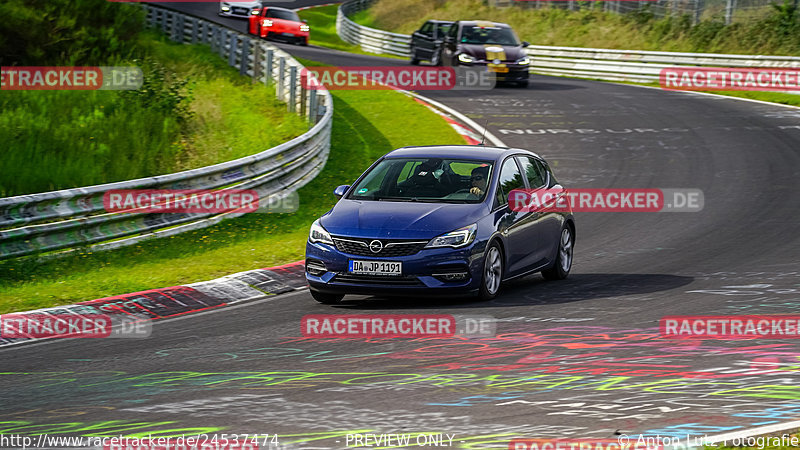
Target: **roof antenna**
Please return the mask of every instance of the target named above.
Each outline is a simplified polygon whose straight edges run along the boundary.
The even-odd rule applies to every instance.
[[[484,146],[485,146],[485,141],[488,123],[488,119],[489,121],[488,117],[485,122],[485,123],[480,144],[477,145]]]

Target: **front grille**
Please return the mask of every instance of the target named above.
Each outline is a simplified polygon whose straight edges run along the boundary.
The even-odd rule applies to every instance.
[[[233,14],[244,15],[249,15],[250,11],[248,8],[236,7],[235,7],[231,10]]]
[[[423,285],[416,277],[406,276],[383,276],[361,275],[342,273],[336,275],[333,281],[343,283],[368,284],[374,284],[397,285],[410,286]]]
[[[389,240],[378,240],[382,245],[382,249],[378,252],[373,252],[370,248],[370,244],[375,239],[351,239],[333,238],[334,243],[339,251],[348,254],[361,256],[382,257],[394,257],[414,255],[427,245],[427,241],[411,241]]]

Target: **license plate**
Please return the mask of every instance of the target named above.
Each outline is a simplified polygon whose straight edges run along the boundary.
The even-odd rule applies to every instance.
[[[376,261],[350,260],[348,271],[354,274],[377,275],[383,275],[398,276],[402,274],[402,262]]]
[[[295,37],[294,36],[296,35],[293,33],[287,32],[283,32],[282,35],[287,36]]]
[[[249,10],[242,8],[233,8],[232,12],[235,14],[240,14],[244,15],[248,14]]]
[[[490,72],[503,73],[508,73],[509,71],[508,67],[504,65],[502,65],[488,64],[488,68]]]

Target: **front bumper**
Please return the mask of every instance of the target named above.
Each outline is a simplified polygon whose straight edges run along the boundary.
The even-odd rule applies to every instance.
[[[265,30],[264,37],[267,38],[276,40],[299,41],[303,41],[307,42],[309,38],[309,32],[295,31],[291,32],[279,31]]]
[[[346,254],[331,245],[307,242],[306,251],[306,279],[311,289],[322,293],[368,295],[405,295],[412,294],[446,296],[462,296],[477,293],[481,280],[483,246],[474,243],[463,248],[444,248],[424,249],[413,255],[398,257],[377,257]],[[402,262],[402,276],[372,276],[348,274],[349,260],[386,261]],[[309,263],[322,262],[326,269],[323,274],[312,274],[308,272]],[[446,280],[446,274],[466,273],[466,279],[458,280]]]
[[[243,11],[239,11],[240,7],[231,7],[231,9],[227,11],[223,11],[221,8],[218,12],[219,15],[225,17],[243,18],[248,19],[252,14],[251,10]]]
[[[530,65],[522,65],[510,63],[504,63],[508,71],[506,72],[499,72],[490,70],[488,62],[482,61],[468,64],[459,63],[461,67],[479,68],[483,68],[489,72],[494,74],[497,82],[515,82],[528,80],[530,76]]]

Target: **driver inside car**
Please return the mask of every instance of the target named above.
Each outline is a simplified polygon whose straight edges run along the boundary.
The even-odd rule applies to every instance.
[[[470,189],[470,193],[479,197],[483,195],[485,190],[487,186],[488,166],[481,166],[483,167],[478,167],[472,170],[471,174],[471,178],[472,188]]]

